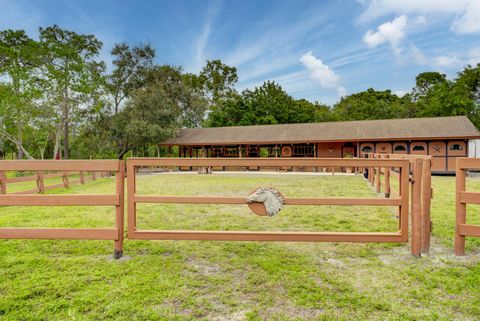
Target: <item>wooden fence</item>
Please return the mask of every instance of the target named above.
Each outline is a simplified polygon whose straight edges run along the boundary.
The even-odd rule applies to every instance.
[[[480,192],[468,192],[466,189],[466,172],[470,169],[480,170],[480,159],[476,158],[456,158],[456,216],[455,239],[455,255],[461,256],[465,254],[465,237],[467,236],[480,237],[480,225],[472,225],[466,223],[467,215],[467,204],[480,204]]]
[[[16,177],[7,177],[6,171],[0,169],[0,194],[8,194],[8,185],[23,182],[36,182],[36,188],[22,191],[13,192],[10,194],[27,194],[44,193],[49,190],[59,188],[67,188],[71,185],[76,184],[85,184],[89,179],[96,180],[97,176],[106,177],[110,175],[110,173],[106,171],[94,172],[96,171],[73,171],[51,172],[46,173],[43,171],[36,171],[35,175],[22,176]],[[46,180],[50,178],[62,177],[62,182],[57,184],[47,185]],[[78,174],[78,179],[73,180],[68,176],[76,175]]]
[[[241,241],[290,241],[313,242],[408,242],[409,166],[409,161],[401,159],[365,159],[301,158],[258,159],[192,158],[128,158],[127,163],[127,194],[128,216],[128,239],[187,240],[218,240]],[[334,167],[375,167],[394,168],[398,169],[401,184],[398,197],[382,198],[292,198],[288,197],[284,198],[285,205],[342,205],[397,206],[399,210],[399,230],[395,232],[374,232],[370,233],[348,232],[308,232],[232,231],[203,231],[181,230],[138,230],[136,222],[136,205],[140,203],[169,203],[192,204],[246,204],[246,197],[194,196],[144,195],[136,194],[136,169],[143,166],[221,167],[246,167],[250,166],[271,167],[303,166]]]
[[[68,176],[67,172],[77,171],[82,172],[88,171],[115,172],[116,176],[116,192],[112,195],[89,194],[85,195],[76,194],[66,195],[37,195],[37,189],[20,194],[0,194],[0,206],[116,206],[116,221],[115,228],[0,228],[0,239],[80,239],[113,240],[115,247],[115,257],[121,257],[123,250],[124,210],[124,166],[122,161],[114,160],[46,160],[38,161],[34,160],[14,161],[0,161],[0,171],[5,179],[5,171],[35,171],[44,179],[46,175],[42,175],[43,171],[61,171],[64,178]],[[68,179],[66,185],[63,181],[62,186],[68,187]],[[6,186],[7,178],[1,186]],[[34,178],[39,180],[38,176]]]
[[[408,160],[410,171],[409,182],[411,185],[411,200],[410,198],[411,212],[412,240],[412,252],[415,256],[419,256],[423,253],[428,253],[430,249],[430,238],[432,226],[431,218],[430,214],[431,202],[433,195],[433,191],[431,183],[431,156],[422,155],[400,154],[377,154],[371,153],[364,156],[373,159],[403,159]],[[388,168],[380,166],[370,166],[368,169],[368,180],[377,193],[381,193],[383,188],[384,197],[398,197],[399,191],[392,186],[392,179],[398,180],[398,185],[401,186],[401,181],[399,172],[394,168]]]

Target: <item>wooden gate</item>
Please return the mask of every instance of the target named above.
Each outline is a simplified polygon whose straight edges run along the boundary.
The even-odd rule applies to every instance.
[[[103,172],[107,171],[116,172],[116,193],[112,195],[103,195],[93,194],[83,195],[77,194],[65,195],[21,194],[0,194],[0,206],[116,206],[116,223],[114,228],[0,228],[0,239],[78,239],[101,240],[113,240],[115,244],[115,257],[121,257],[123,249],[124,209],[124,166],[122,161],[112,160],[23,160],[21,161],[0,161],[0,172],[11,171],[99,171]]]
[[[466,171],[469,169],[480,170],[480,159],[474,158],[456,158],[456,216],[455,239],[455,255],[465,255],[465,237],[467,236],[480,237],[480,225],[472,225],[466,223],[467,213],[467,204],[480,204],[480,192],[466,192]]]
[[[127,193],[128,215],[128,239],[184,240],[211,240],[234,241],[287,241],[310,242],[408,242],[409,172],[409,161],[396,159],[321,159],[317,158],[287,159],[223,159],[195,158],[191,159],[179,158],[128,158],[127,163]],[[144,195],[136,195],[136,168],[141,166],[190,167],[284,167],[289,166],[334,167],[374,167],[395,168],[399,169],[400,181],[399,196],[389,198],[298,198],[284,197],[285,205],[338,205],[399,206],[399,230],[395,232],[299,232],[241,231],[206,231],[184,230],[138,230],[136,223],[136,205],[142,203],[216,204],[246,204],[246,197],[196,196]]]

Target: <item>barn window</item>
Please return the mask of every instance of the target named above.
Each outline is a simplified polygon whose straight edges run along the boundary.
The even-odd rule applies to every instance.
[[[426,149],[421,145],[417,145],[413,147],[413,151],[423,151]]]
[[[449,150],[456,151],[458,151],[463,150],[463,146],[459,144],[452,144],[449,148]]]
[[[402,145],[397,145],[396,147],[395,145],[394,151],[406,151],[406,148]]]
[[[364,146],[362,149],[362,152],[367,153],[372,153],[373,151],[372,147],[368,146]]]

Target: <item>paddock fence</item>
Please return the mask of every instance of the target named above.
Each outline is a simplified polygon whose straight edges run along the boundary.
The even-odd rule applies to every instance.
[[[476,158],[456,158],[456,219],[454,253],[458,256],[463,256],[465,253],[465,237],[480,237],[480,225],[467,224],[467,204],[480,204],[480,192],[471,192],[467,191],[466,176],[468,170],[480,170],[480,159]]]
[[[122,255],[123,247],[124,213],[124,162],[117,160],[25,160],[19,161],[1,160],[0,165],[0,172],[3,178],[2,187],[8,183],[32,180],[36,180],[38,184],[37,189],[17,193],[7,194],[6,187],[0,195],[0,206],[114,206],[116,210],[114,228],[12,228],[4,227],[0,228],[0,239],[77,239],[100,240],[114,240],[115,253],[116,258]],[[43,181],[47,175],[60,175],[64,178],[62,184],[47,187],[49,188],[64,187],[68,188],[72,182],[68,182],[68,174],[74,172],[79,174],[79,181],[85,183],[85,176],[81,173],[90,172],[99,172],[104,173],[111,172],[116,174],[116,189],[115,194],[79,194],[45,195],[41,194],[48,188],[44,186]],[[37,175],[26,177],[20,177],[13,180],[5,177],[7,171],[34,171]],[[42,174],[47,171],[61,172],[59,174]]]
[[[10,194],[28,194],[45,193],[46,191],[58,188],[67,188],[72,185],[77,184],[83,185],[89,180],[95,180],[99,177],[105,177],[110,176],[110,172],[104,171],[97,172],[93,171],[67,171],[57,172],[47,171],[49,172],[42,171],[38,171],[33,175],[10,177],[7,176],[7,171],[2,170],[0,173],[0,194],[7,194],[9,185],[15,187],[14,183],[31,182],[35,182],[36,184],[35,188],[31,189],[11,192]],[[48,185],[48,180],[53,178],[61,178],[61,183],[59,183]]]
[[[431,180],[431,156],[425,155],[397,154],[370,153],[362,155],[369,159],[401,159],[409,161],[409,177],[408,181],[411,186],[410,211],[411,217],[412,249],[412,253],[417,256],[429,252],[432,227],[431,214],[431,200],[433,197],[433,192]],[[371,166],[366,168],[368,174],[367,179],[376,193],[384,193],[386,198],[396,197],[400,194],[396,186],[401,186],[400,175],[398,169],[379,166]]]
[[[130,158],[126,160],[127,174],[127,187],[128,225],[127,234],[128,239],[183,240],[251,241],[333,242],[408,242],[409,170],[409,161],[405,159],[356,159],[334,158],[280,158],[274,159],[218,158]],[[395,232],[307,232],[273,231],[209,231],[187,230],[141,230],[137,228],[137,204],[152,203],[197,204],[230,204],[247,205],[246,197],[198,196],[146,195],[137,195],[136,172],[139,167],[190,167],[194,168],[211,167],[278,167],[306,166],[311,167],[380,167],[398,170],[400,183],[399,193],[396,197],[384,198],[300,198],[284,197],[284,205],[337,205],[350,206],[354,205],[375,206],[394,206],[399,208],[399,229]],[[417,232],[413,237],[419,237]]]

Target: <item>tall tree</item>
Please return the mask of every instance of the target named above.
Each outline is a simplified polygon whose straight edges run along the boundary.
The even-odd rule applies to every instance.
[[[92,89],[96,88],[95,82],[101,79],[100,73],[104,71],[105,67],[104,63],[95,61],[103,44],[93,35],[82,35],[68,30],[62,29],[56,25],[45,28],[40,28],[40,41],[45,50],[46,75],[49,83],[50,102],[57,107],[56,110],[58,126],[57,127],[56,140],[54,152],[54,157],[57,157],[59,150],[59,140],[63,129],[63,136],[64,158],[69,158],[69,140],[70,126],[86,97],[90,93]]]
[[[0,77],[6,80],[0,103],[0,135],[5,139],[10,141],[16,145],[17,149],[17,158],[22,159],[24,155],[28,158],[33,158],[24,147],[23,139],[25,126],[35,117],[36,113],[34,101],[41,96],[41,92],[38,87],[38,68],[40,60],[38,43],[33,40],[22,30],[9,30],[0,31]],[[16,131],[16,136],[10,131],[6,127],[9,123],[13,124]]]
[[[108,89],[113,99],[114,114],[117,114],[121,105],[128,96],[131,91],[142,84],[142,76],[145,70],[152,66],[155,55],[155,50],[149,45],[140,46],[131,48],[128,44],[125,43],[115,44],[115,45],[111,52],[114,57],[113,61],[114,69],[108,77]]]
[[[112,131],[113,137],[119,147],[118,155],[120,159],[131,149],[135,147],[142,147],[157,143],[176,134],[179,128],[186,127],[197,127],[203,119],[207,105],[205,99],[185,84],[180,68],[168,66],[157,66],[150,69],[142,87],[134,90],[130,99],[125,106],[114,118]]]

